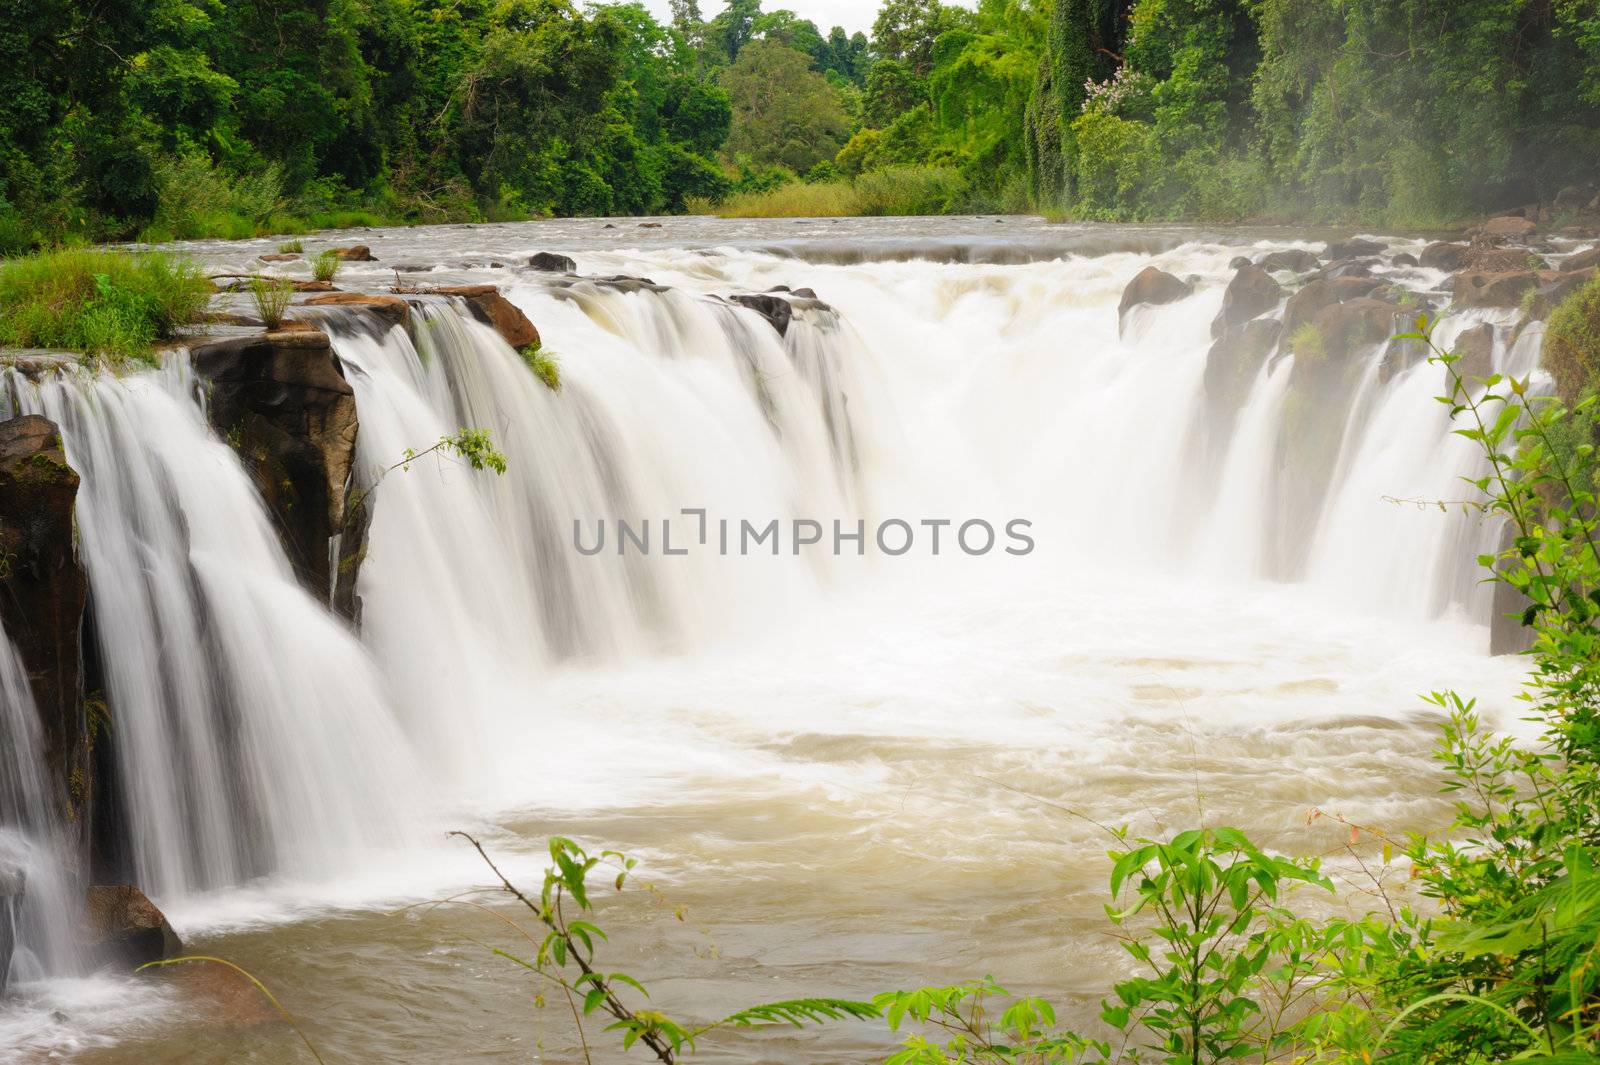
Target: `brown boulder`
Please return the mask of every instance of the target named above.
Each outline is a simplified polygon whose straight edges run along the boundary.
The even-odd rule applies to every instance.
[[[1215,341],[1208,352],[1204,376],[1204,389],[1208,404],[1214,412],[1231,411],[1243,403],[1264,362],[1277,347],[1284,327],[1279,320],[1268,318],[1256,318],[1235,329],[1230,330]]]
[[[1453,347],[1453,353],[1461,357],[1453,364],[1455,371],[1464,378],[1471,380],[1485,379],[1493,373],[1493,357],[1495,334],[1494,327],[1488,323],[1482,323],[1464,331],[1457,339]]]
[[[1283,289],[1265,269],[1250,264],[1238,269],[1225,292],[1222,308],[1210,327],[1213,338],[1220,337],[1230,329],[1241,325],[1275,307],[1282,296]]]
[[[1389,303],[1368,297],[1362,297],[1323,308],[1312,321],[1320,339],[1321,355],[1329,360],[1344,360],[1360,348],[1389,338],[1399,331],[1395,328],[1397,309]]]
[[[359,262],[371,262],[378,261],[371,251],[370,247],[366,245],[355,245],[347,247],[337,247],[329,249],[329,253],[344,261]]]
[[[299,254],[282,253],[260,254],[257,259],[262,262],[287,262],[298,261],[302,258]]]
[[[1453,272],[1464,269],[1471,263],[1472,250],[1468,244],[1448,242],[1435,242],[1426,246],[1420,254],[1418,260],[1421,267]]]
[[[86,579],[75,555],[74,507],[80,478],[67,463],[57,425],[41,416],[27,415],[0,422],[0,619],[25,668],[44,731],[48,768],[66,809],[81,811],[88,795],[89,742],[80,707],[80,633],[86,602]]]
[[[1119,321],[1134,307],[1144,305],[1163,305],[1183,299],[1192,294],[1193,286],[1173,275],[1149,265],[1133,278],[1125,288],[1118,307]]]
[[[577,264],[572,258],[561,254],[548,252],[538,252],[529,258],[527,264],[530,268],[540,271],[573,274],[577,273]]]
[[[327,602],[331,586],[329,542],[344,524],[345,496],[358,428],[355,398],[326,334],[319,331],[282,331],[199,344],[190,349],[194,369],[210,383],[208,412],[213,424],[239,453],[272,516],[287,553],[303,583],[320,599]]]
[[[98,957],[99,964],[111,963],[133,969],[145,964],[178,956],[183,953],[183,944],[161,911],[137,888],[130,885],[92,885],[87,890],[84,917],[84,942]]]
[[[1600,246],[1595,246],[1583,251],[1577,252],[1561,262],[1559,269],[1564,272],[1584,270],[1600,265]]]
[[[403,298],[393,295],[346,292],[335,292],[314,296],[304,302],[304,306],[334,306],[357,307],[368,311],[393,326],[405,328],[409,325],[409,305]]]
[[[330,281],[308,280],[292,280],[292,285],[297,293],[316,292],[331,292],[336,290],[334,284]]]
[[[1538,287],[1540,283],[1539,275],[1530,269],[1504,272],[1490,272],[1467,270],[1453,276],[1447,283],[1455,305],[1462,308],[1483,307],[1515,307],[1519,305],[1525,293]]]
[[[440,294],[458,297],[465,300],[475,317],[496,329],[511,347],[520,350],[530,345],[541,344],[540,334],[524,313],[502,295],[496,286],[489,284],[441,287],[431,291]]]
[[[1386,247],[1383,243],[1356,237],[1352,237],[1345,240],[1328,242],[1322,258],[1332,260],[1336,260],[1375,256],[1384,251]]]
[[[1504,215],[1492,218],[1469,232],[1470,236],[1496,242],[1527,239],[1537,231],[1537,225],[1530,219],[1515,215]]]
[[[1317,253],[1303,249],[1285,249],[1267,254],[1258,263],[1261,269],[1274,272],[1279,271],[1303,272],[1313,269],[1319,260]]]
[[[730,301],[754,311],[768,322],[781,336],[785,336],[793,318],[793,309],[789,301],[779,296],[768,294],[742,294],[729,297]]]
[[[1343,277],[1331,279],[1318,279],[1310,282],[1289,298],[1284,311],[1284,327],[1290,335],[1317,316],[1324,308],[1368,295],[1383,285],[1382,280],[1366,277]]]

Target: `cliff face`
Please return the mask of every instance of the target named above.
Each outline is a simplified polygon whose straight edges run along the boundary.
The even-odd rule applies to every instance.
[[[298,329],[200,344],[190,350],[194,368],[211,383],[209,414],[214,425],[240,455],[272,517],[291,561],[306,587],[326,603],[333,585],[329,543],[344,525],[347,489],[358,429],[355,398],[325,333]]]
[[[0,621],[19,652],[42,720],[49,773],[66,815],[82,825],[88,811],[91,786],[90,739],[82,697],[80,639],[87,593],[86,580],[74,553],[74,509],[80,477],[67,463],[57,425],[45,418],[32,414],[0,422]]]

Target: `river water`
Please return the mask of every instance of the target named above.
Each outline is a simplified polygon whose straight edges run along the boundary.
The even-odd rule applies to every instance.
[[[124,626],[102,638],[133,675],[170,674],[119,727],[192,787],[131,800],[147,828],[140,872],[192,951],[236,961],[272,988],[329,1062],[574,1062],[582,1059],[571,1017],[492,947],[517,947],[504,924],[469,906],[414,907],[489,882],[484,867],[448,829],[473,830],[518,878],[533,878],[552,833],[639,858],[635,888],[600,902],[606,962],[649,983],[657,1009],[702,1022],[755,1002],[810,995],[853,996],[991,974],[1014,990],[1049,994],[1088,1028],[1125,959],[1102,918],[1110,825],[1150,834],[1228,823],[1285,852],[1324,854],[1355,908],[1373,903],[1347,827],[1315,810],[1398,834],[1445,823],[1432,751],[1441,719],[1420,694],[1454,686],[1512,728],[1519,661],[1487,655],[1491,605],[1471,560],[1496,534],[1473,518],[1391,501],[1458,497],[1475,459],[1445,424],[1437,366],[1380,374],[1382,344],[1354,357],[1335,432],[1304,470],[1283,446],[1301,423],[1284,356],[1268,362],[1226,420],[1207,407],[1202,376],[1232,257],[1317,244],[1323,233],[1081,226],[986,218],[937,220],[562,222],[345,233],[380,261],[346,266],[346,288],[494,281],[530,316],[561,363],[562,391],[547,391],[493,333],[442,301],[420,301],[411,337],[330,324],[362,413],[358,463],[369,474],[464,424],[491,429],[510,466],[503,478],[428,458],[379,482],[358,639],[297,590],[235,460],[204,426],[181,354],[161,373],[23,387],[22,405],[56,417],[85,484],[79,519],[97,588],[136,567],[190,569],[197,579],[127,589]],[[123,1063],[301,1061],[297,1036],[231,976],[196,969],[174,978],[63,977],[33,981],[0,1015],[0,1042],[15,1059]],[[874,1026],[709,1035],[700,1056],[724,1062],[875,1061],[893,1042]],[[1198,281],[1189,299],[1117,318],[1123,286],[1150,263]],[[1530,367],[1538,330],[1511,344],[1514,312],[1447,318],[1442,335],[1488,320],[1500,368]],[[785,337],[726,295],[810,287]],[[719,521],[780,524],[781,550],[718,551]],[[534,251],[566,252],[588,278],[624,275],[651,283],[568,280],[518,266]],[[190,246],[219,269],[249,270],[264,241]],[[652,555],[617,554],[616,519],[653,525]],[[1383,263],[1378,271],[1426,301],[1444,276]],[[606,552],[588,558],[573,545],[573,521],[611,523]],[[209,698],[242,714],[247,744],[214,737]],[[253,795],[250,844],[225,845],[240,788]],[[873,531],[903,520],[915,542],[903,556],[873,549]],[[187,762],[140,726],[180,713]],[[998,531],[993,549],[968,554],[954,536],[970,520]],[[866,523],[868,548],[832,552],[834,523]],[[193,641],[160,640],[140,618],[184,619]],[[813,521],[823,543],[792,550],[796,523]],[[594,1061],[621,1060],[593,1025]],[[663,552],[662,521],[687,555]]]

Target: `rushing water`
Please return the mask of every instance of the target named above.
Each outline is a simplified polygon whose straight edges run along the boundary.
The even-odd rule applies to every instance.
[[[1450,684],[1502,709],[1517,685],[1516,660],[1487,657],[1489,601],[1472,561],[1496,533],[1477,519],[1393,502],[1458,497],[1472,449],[1448,433],[1437,366],[1382,373],[1383,346],[1362,353],[1314,476],[1282,464],[1296,415],[1290,355],[1266,361],[1239,410],[1217,423],[1202,390],[1210,331],[1235,254],[1306,243],[1300,233],[1225,234],[973,219],[834,223],[667,221],[659,231],[590,221],[365,233],[380,263],[347,267],[346,284],[386,287],[399,264],[434,266],[411,283],[494,280],[537,324],[561,364],[562,390],[547,390],[498,337],[444,298],[417,298],[412,331],[379,335],[345,315],[327,321],[360,408],[359,478],[375,503],[359,641],[298,588],[235,456],[211,433],[181,355],[159,374],[10,383],[22,406],[57,419],[83,483],[77,519],[112,688],[138,877],[197,950],[240,961],[277,991],[331,1061],[577,1061],[571,1022],[483,945],[505,931],[471,908],[394,911],[484,881],[484,871],[442,829],[472,827],[522,875],[537,869],[541,839],[554,832],[635,853],[655,888],[603,903],[617,965],[652,983],[658,1006],[701,1020],[751,1002],[817,992],[861,997],[889,987],[983,975],[1059,996],[1086,1018],[1121,961],[1100,920],[1107,822],[1154,833],[1197,822],[1239,824],[1270,845],[1338,858],[1348,832],[1307,822],[1313,808],[1402,831],[1441,823],[1430,749],[1439,724],[1417,695]],[[294,1034],[219,977],[178,983],[103,979],[48,982],[0,1017],[0,1038],[22,1055],[62,1051],[84,1062],[292,1061]],[[847,1029],[713,1039],[712,1061],[867,1060],[882,1033]],[[510,464],[503,478],[434,456],[389,468],[461,425],[488,428]],[[1201,281],[1190,299],[1116,320],[1122,286],[1149,262]],[[786,335],[723,296],[809,286]],[[651,283],[566,279],[507,266],[540,249],[570,252],[590,279],[625,274]],[[1532,367],[1538,332],[1510,345],[1511,316],[1494,316],[1500,369]],[[902,520],[915,541],[903,556],[877,550],[873,532]],[[775,520],[781,547],[740,551],[740,529]],[[998,531],[993,550],[968,554],[957,535],[973,519]],[[618,519],[650,531],[652,554],[618,553]],[[268,247],[261,243],[195,249],[232,268]],[[1443,275],[1413,268],[1388,271],[1394,282],[1427,294]],[[574,521],[587,544],[607,524],[605,549],[590,557],[573,546]],[[1011,521],[1024,520],[1032,551],[1008,554]],[[1445,337],[1486,318],[1447,319]],[[793,549],[812,521],[822,543]]]

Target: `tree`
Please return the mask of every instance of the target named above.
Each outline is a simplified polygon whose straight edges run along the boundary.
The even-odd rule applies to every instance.
[[[756,40],[745,46],[736,62],[721,75],[732,105],[732,129],[726,148],[731,155],[747,155],[756,163],[781,165],[801,174],[820,162],[832,159],[849,135],[850,121],[837,90],[821,75],[809,69],[808,57],[774,41]]]
[[[753,38],[755,22],[760,15],[760,0],[728,0],[727,6],[707,26],[705,35],[708,46],[720,53],[730,63],[734,62],[743,48]]]
[[[964,10],[944,5],[938,0],[886,0],[873,23],[872,48],[880,58],[892,59],[905,63],[916,76],[925,77],[932,69],[934,44],[940,34],[968,23],[968,14]]]

